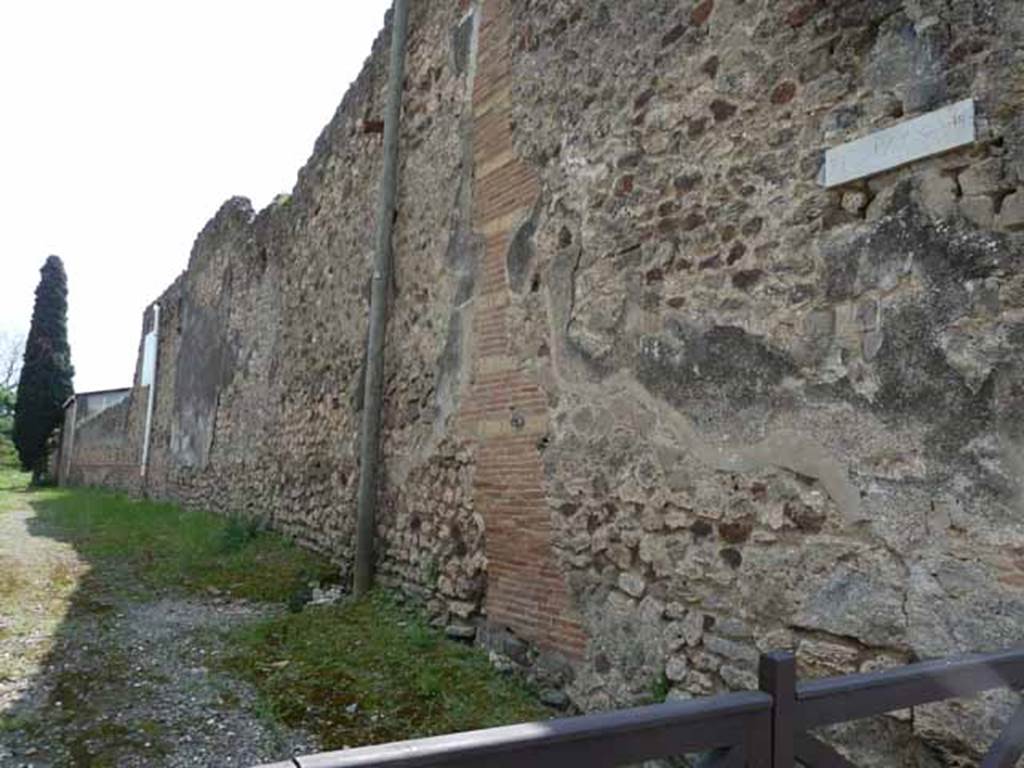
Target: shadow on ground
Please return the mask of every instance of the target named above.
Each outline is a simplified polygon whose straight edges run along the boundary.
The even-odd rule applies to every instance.
[[[0,766],[67,766],[71,768],[122,766],[250,765],[316,750],[315,740],[305,733],[280,726],[265,714],[252,687],[218,670],[217,660],[224,650],[223,631],[273,615],[278,608],[235,598],[213,588],[197,596],[171,586],[156,588],[138,579],[137,563],[159,556],[142,548],[126,555],[98,554],[95,533],[67,515],[67,492],[56,490],[29,491],[19,486],[19,478],[0,477],[0,599]]]
[[[6,589],[0,589],[0,616],[12,616],[0,639],[0,765],[125,766],[248,765],[318,751],[548,719],[554,712],[541,704],[537,690],[513,670],[496,671],[483,649],[453,642],[426,621],[415,601],[380,591],[358,600],[340,599],[337,567],[265,530],[254,520],[209,514],[92,491],[53,489],[25,495],[0,495],[0,573],[13,574]]]

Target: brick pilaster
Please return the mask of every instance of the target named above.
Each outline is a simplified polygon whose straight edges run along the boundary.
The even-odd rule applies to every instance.
[[[485,250],[478,273],[474,334],[473,386],[459,416],[463,430],[477,441],[475,503],[485,519],[488,566],[487,612],[490,623],[507,628],[542,647],[576,657],[582,655],[587,640],[572,608],[564,577],[557,567],[552,547],[552,530],[544,488],[543,466],[538,443],[548,430],[548,398],[532,373],[523,370],[510,356],[510,299],[506,262],[508,247],[516,229],[530,214],[541,189],[535,172],[515,155],[511,127],[511,8],[508,0],[483,0],[474,96],[475,230],[484,238]]]

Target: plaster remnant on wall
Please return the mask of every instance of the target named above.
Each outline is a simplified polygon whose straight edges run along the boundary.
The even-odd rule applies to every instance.
[[[598,406],[604,401],[619,414],[636,413],[637,428],[649,435],[666,472],[670,473],[675,462],[694,458],[712,471],[735,473],[752,473],[768,467],[783,469],[819,482],[840,510],[848,524],[865,521],[859,493],[850,480],[848,468],[831,456],[826,448],[815,440],[792,430],[781,430],[770,434],[757,443],[747,445],[731,443],[702,433],[685,413],[674,409],[667,409],[638,382],[625,374],[620,374],[604,382],[602,389],[590,391],[590,398]]]

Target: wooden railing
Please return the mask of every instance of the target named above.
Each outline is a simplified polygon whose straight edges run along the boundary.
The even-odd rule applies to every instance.
[[[799,763],[809,768],[852,768],[853,764],[829,746],[808,734],[812,729],[948,699],[970,696],[996,688],[1024,689],[1024,650],[924,662],[872,673],[850,675],[798,683],[794,656],[789,653],[765,654],[760,661],[760,691],[737,693],[536,723],[517,725],[296,758],[262,768],[514,768],[601,768],[693,753],[708,753],[704,764],[711,768],[792,768]],[[1013,768],[1024,751],[1024,705],[1020,706],[985,757],[981,768]]]
[[[795,659],[790,653],[767,654],[760,659],[760,687],[773,697],[773,766],[790,768],[796,759],[809,768],[853,768],[853,764],[833,749],[807,733],[811,729],[859,719],[953,698],[967,697],[998,688],[1024,689],[1024,649],[996,654],[973,655],[913,664],[898,668],[797,683]],[[1019,706],[1002,734],[992,746],[981,764],[981,768],[1014,768],[1024,749],[1024,707]]]

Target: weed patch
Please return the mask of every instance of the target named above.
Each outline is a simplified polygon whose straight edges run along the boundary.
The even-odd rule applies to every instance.
[[[27,587],[27,582],[20,573],[16,571],[12,562],[8,558],[0,557],[0,599],[11,599],[20,594]]]
[[[425,624],[420,616],[399,606],[388,595],[377,593],[364,600],[314,608],[236,630],[229,636],[229,654],[221,661],[227,669],[251,682],[259,690],[267,713],[291,726],[304,728],[318,734],[325,748],[338,749],[542,719],[550,715],[530,689],[517,679],[496,674],[482,650],[453,643]]]

